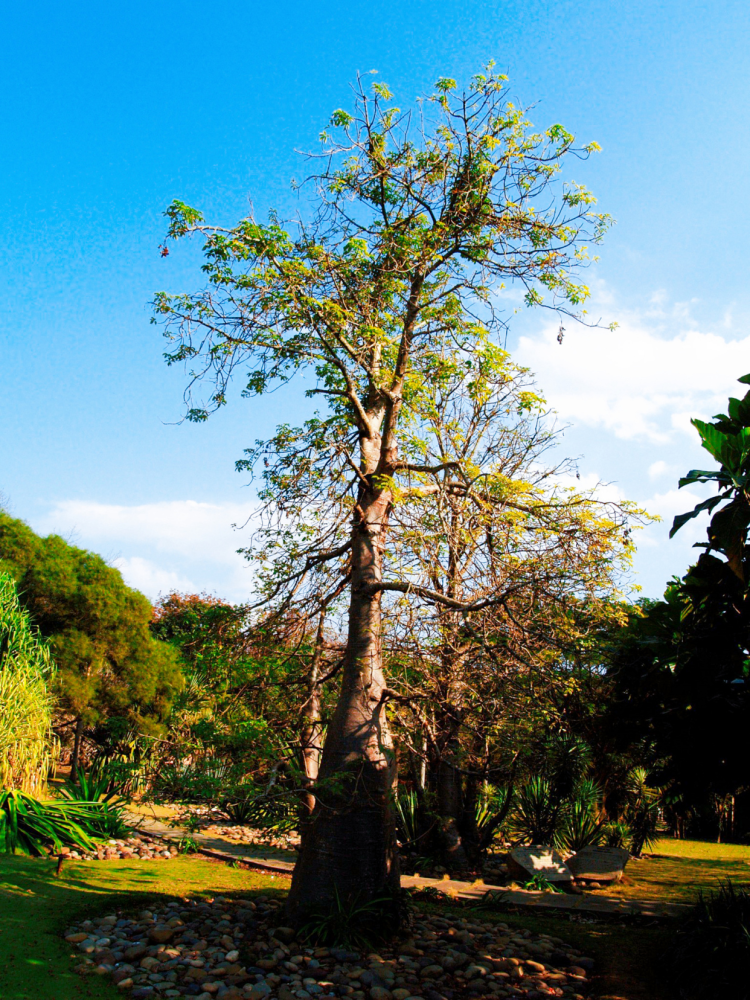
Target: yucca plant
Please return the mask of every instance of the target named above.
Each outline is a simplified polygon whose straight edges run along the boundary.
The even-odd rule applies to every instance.
[[[309,944],[320,946],[335,946],[365,951],[370,949],[379,941],[388,936],[390,920],[394,912],[394,901],[386,897],[365,902],[361,901],[358,895],[348,900],[342,899],[335,887],[334,898],[330,906],[320,912],[311,914],[306,924],[300,929],[299,938]]]
[[[108,764],[100,760],[92,765],[88,773],[82,768],[76,768],[71,781],[61,789],[63,796],[70,800],[84,802],[109,802],[118,797],[121,793],[124,782],[117,780]]]
[[[490,847],[495,836],[499,832],[505,832],[508,824],[508,818],[514,802],[514,793],[512,788],[499,788],[485,781],[477,799],[475,807],[475,819],[477,832],[481,849],[485,850]]]
[[[603,843],[608,847],[628,849],[632,841],[632,833],[627,823],[619,821],[614,821],[605,824],[602,830]]]
[[[414,790],[406,789],[400,789],[394,800],[397,831],[399,841],[402,846],[415,843],[418,839],[419,834],[418,823],[418,816],[419,802],[417,794]]]
[[[285,833],[296,828],[299,820],[296,803],[293,799],[282,796],[269,797],[259,792],[252,786],[239,786],[231,797],[225,798],[221,803],[221,807],[227,814],[232,822],[241,825],[247,825],[277,833]]]
[[[3,790],[0,794],[0,853],[14,853],[18,851],[35,856],[44,855],[51,851],[58,851],[64,846],[80,848],[87,851],[96,850],[95,838],[121,832],[122,825],[116,812],[104,803],[85,803],[70,801],[42,802],[18,790]]]
[[[51,728],[51,701],[48,688],[48,680],[53,670],[48,648],[32,625],[29,614],[20,604],[13,581],[7,573],[0,573],[0,786],[31,792],[43,790],[56,750],[56,745]]]
[[[560,824],[555,836],[555,843],[561,849],[570,853],[576,853],[585,847],[599,845],[603,838],[604,820],[600,817],[597,805],[601,793],[595,783],[587,779],[579,783],[569,801],[564,804]]]
[[[222,808],[227,814],[230,821],[235,824],[240,825],[250,825],[253,820],[255,812],[255,803],[253,797],[239,797],[232,800],[228,800],[222,803]]]
[[[516,797],[515,805],[511,819],[511,826],[513,834],[520,839],[528,843],[543,845],[550,845],[553,841],[557,827],[560,804],[554,798],[550,783],[546,778],[534,777],[520,789]]]
[[[631,831],[631,842],[628,848],[635,857],[641,856],[643,850],[652,847],[658,838],[658,825],[660,817],[659,791],[649,786],[647,782],[647,771],[643,768],[635,768],[629,776],[628,789],[629,802],[626,811],[626,819]]]

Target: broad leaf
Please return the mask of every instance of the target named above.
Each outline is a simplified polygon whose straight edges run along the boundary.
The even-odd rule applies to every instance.
[[[725,473],[720,470],[711,471],[705,470],[692,470],[684,477],[680,478],[678,484],[679,488],[694,483],[717,482],[728,486],[732,479]]]
[[[670,538],[686,523],[704,511],[710,512],[726,497],[722,496],[718,496],[707,499],[696,506],[693,511],[676,516],[669,534]]]
[[[702,446],[718,461],[725,465],[724,456],[731,440],[728,434],[726,434],[717,429],[714,425],[695,418],[691,422],[698,431],[701,438]]]

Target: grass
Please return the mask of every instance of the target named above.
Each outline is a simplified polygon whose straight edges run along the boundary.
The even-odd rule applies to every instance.
[[[54,860],[0,856],[0,999],[5,1000],[112,1000],[123,995],[107,978],[83,978],[73,971],[78,955],[62,938],[63,931],[77,920],[126,907],[139,908],[160,897],[285,892],[289,881],[283,877],[236,868],[194,857],[180,857],[169,862],[153,861],[67,862],[59,879],[54,876]],[[665,979],[665,960],[674,933],[672,925],[646,927],[617,923],[577,923],[556,915],[513,915],[500,913],[486,916],[519,927],[558,936],[597,960],[596,995],[602,1000],[672,1000],[673,993]],[[750,848],[701,842],[664,840],[657,844],[654,857],[627,865],[628,881],[606,890],[608,894],[637,898],[691,902],[699,888],[710,889],[727,876],[744,885],[750,881]]]
[[[78,955],[61,937],[67,927],[78,919],[111,912],[120,907],[144,907],[146,903],[162,897],[230,894],[245,895],[253,891],[266,893],[286,888],[287,880],[194,858],[179,858],[168,862],[153,861],[66,862],[61,877],[54,877],[55,861],[46,858],[35,860],[19,856],[0,856],[0,999],[5,1000],[112,1000],[123,995],[107,978],[82,977],[73,971]]]
[[[608,895],[629,899],[657,900],[690,904],[695,902],[699,890],[710,891],[718,888],[720,883],[729,879],[738,885],[750,886],[750,846],[684,840],[660,839],[650,855],[641,860],[632,860],[628,863],[623,881],[602,890]]]

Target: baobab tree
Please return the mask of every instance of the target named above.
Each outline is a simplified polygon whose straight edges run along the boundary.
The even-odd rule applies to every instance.
[[[387,717],[387,684],[383,669],[381,608],[384,593],[408,592],[463,611],[465,603],[382,573],[393,505],[411,502],[409,478],[439,471],[411,458],[402,447],[429,401],[431,381],[446,362],[469,366],[506,332],[498,291],[515,284],[529,306],[543,306],[578,317],[589,292],[577,275],[588,260],[586,247],[599,241],[609,224],[586,189],[559,176],[569,157],[586,158],[596,145],[576,147],[574,137],[559,124],[535,133],[523,110],[509,101],[504,79],[489,68],[462,93],[445,77],[413,111],[399,110],[385,84],[356,82],[353,111],[335,111],[308,183],[310,212],[286,225],[273,215],[264,223],[249,216],[230,229],[206,224],[199,212],[177,201],[168,210],[170,238],[203,235],[207,288],[196,294],[157,294],[154,311],[172,345],[167,360],[191,365],[186,395],[188,419],[201,420],[227,402],[229,381],[240,375],[245,396],[262,395],[303,371],[315,382],[308,392],[326,405],[299,429],[281,427],[268,448],[260,445],[247,460],[266,458],[265,489],[288,518],[313,525],[295,551],[294,566],[279,571],[273,590],[296,589],[322,564],[344,560],[349,599],[339,700],[327,732],[319,776],[328,789],[325,803],[319,798],[296,866],[289,901],[290,918],[339,898],[378,899],[397,891],[399,878],[392,799],[395,765]],[[317,501],[338,505],[339,516],[314,516]],[[206,383],[211,386],[206,399],[193,399],[193,392]]]

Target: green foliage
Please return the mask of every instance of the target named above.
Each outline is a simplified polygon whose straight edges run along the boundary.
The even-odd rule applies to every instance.
[[[397,909],[393,899],[385,897],[366,901],[358,894],[349,899],[343,899],[336,888],[330,906],[310,914],[300,930],[299,937],[311,946],[338,947],[361,950],[371,950],[376,944],[389,936],[389,931],[394,925],[394,916]]]
[[[555,838],[556,845],[567,852],[574,853],[586,847],[600,844],[603,837],[604,820],[601,816],[597,807],[600,799],[600,791],[592,781],[583,781],[576,789],[574,794],[564,807],[561,822]]]
[[[717,892],[706,894],[701,892],[693,912],[679,934],[674,964],[676,980],[689,991],[688,995],[697,1000],[709,1000],[724,995],[741,1000],[750,998],[748,971],[750,967],[750,893],[728,881]]]
[[[55,748],[51,727],[52,705],[47,685],[53,678],[53,670],[48,647],[31,623],[30,615],[20,604],[13,581],[7,573],[0,571],[0,786],[20,789],[27,792],[43,789]]]
[[[180,854],[193,854],[199,852],[199,844],[195,839],[189,836],[183,836],[176,842],[177,849]]]
[[[15,579],[23,604],[49,644],[58,669],[53,682],[62,708],[89,726],[111,716],[124,717],[139,729],[158,727],[182,681],[178,658],[168,644],[157,642],[148,630],[152,607],[143,595],[125,586],[120,573],[95,554],[73,547],[58,536],[39,537],[25,524],[0,511],[0,567]]]
[[[475,806],[475,823],[481,849],[489,848],[496,832],[505,832],[508,817],[514,801],[513,790],[509,788],[499,788],[485,781]]]
[[[563,890],[550,881],[541,873],[537,873],[530,879],[522,884],[522,888],[527,890],[548,892],[555,893],[561,893]]]
[[[552,795],[552,786],[548,778],[534,777],[518,790],[511,822],[511,828],[515,836],[527,843],[539,845],[552,845],[556,832],[559,812],[561,803]]]
[[[92,765],[88,772],[79,767],[75,769],[72,779],[61,789],[63,796],[73,801],[90,802],[109,802],[117,798],[121,795],[126,782],[118,779],[111,766],[101,759]]]
[[[412,789],[400,788],[395,799],[395,811],[399,843],[403,846],[415,844],[419,838],[420,805],[417,793]]]
[[[602,832],[602,841],[605,846],[615,848],[629,849],[629,845],[632,843],[632,834],[630,828],[626,822],[620,821],[614,821],[603,824]]]
[[[633,855],[640,856],[644,850],[653,846],[657,839],[660,816],[660,800],[659,791],[649,786],[647,772],[642,768],[635,768],[629,777],[628,802],[625,816],[631,836],[628,848]]]
[[[59,851],[64,845],[89,851],[96,850],[95,838],[116,836],[124,832],[119,813],[104,803],[87,803],[70,801],[52,802],[42,802],[20,791],[5,790],[0,793],[0,851],[11,853],[18,851],[35,856],[43,855],[51,851]]]
[[[747,489],[750,482],[750,391],[742,399],[730,398],[727,413],[717,415],[711,424],[695,418],[691,422],[700,435],[702,445],[721,466],[717,471],[692,470],[678,482],[680,487],[696,483],[713,483],[717,489],[717,495],[699,504],[691,512],[675,517],[670,537],[688,521],[704,511],[713,512],[708,532],[707,552],[715,551],[724,556],[730,569],[744,582],[748,579],[744,563],[747,533],[750,522],[750,502]],[[750,384],[750,376],[743,376],[739,381]]]
[[[591,761],[591,750],[580,738],[567,734],[550,734],[541,738],[532,746],[529,756],[529,765],[537,772],[516,794],[510,816],[509,829],[515,837],[529,843],[542,845],[595,843],[598,839],[600,822],[597,808],[602,795],[597,786],[586,777]]]
[[[295,829],[299,823],[296,796],[281,794],[271,796],[257,791],[240,788],[238,797],[222,802],[222,807],[233,822],[276,833],[284,833]]]
[[[615,698],[610,715],[622,742],[644,739],[651,748],[652,784],[662,787],[675,815],[705,812],[705,802],[735,794],[747,784],[746,762],[750,753],[750,568],[748,483],[750,479],[750,392],[742,400],[730,399],[727,413],[717,415],[712,423],[693,421],[707,451],[719,462],[718,470],[691,470],[679,486],[697,483],[715,484],[716,495],[675,520],[672,535],[688,520],[705,510],[712,513],[702,554],[682,579],[672,579],[661,601],[646,601],[634,610],[614,652],[610,674],[615,686]]]
[[[190,803],[208,803],[215,802],[225,797],[227,785],[231,783],[232,765],[228,760],[212,757],[204,757],[195,762],[167,763],[161,766],[153,779],[152,790],[155,795],[169,800]]]

